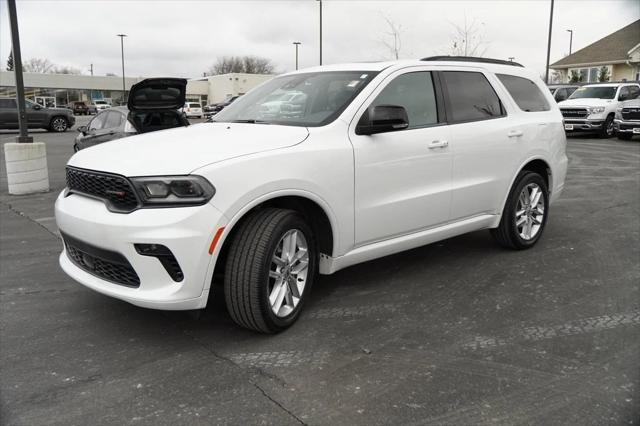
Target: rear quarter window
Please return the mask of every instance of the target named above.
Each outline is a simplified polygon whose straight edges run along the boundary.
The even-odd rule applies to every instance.
[[[546,111],[550,110],[549,104],[537,85],[532,81],[526,78],[503,74],[496,74],[496,75],[506,88],[520,109],[527,112],[533,112]]]

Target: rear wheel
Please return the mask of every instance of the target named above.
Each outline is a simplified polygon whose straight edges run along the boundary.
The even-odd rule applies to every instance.
[[[59,116],[52,118],[50,124],[49,130],[57,132],[65,132],[68,128],[68,123],[66,119],[66,118]]]
[[[530,248],[538,241],[542,234],[547,221],[549,200],[547,186],[544,180],[539,174],[525,170],[519,174],[509,195],[498,228],[491,230],[491,234],[498,243],[504,247],[518,250]]]
[[[241,223],[231,243],[226,262],[224,284],[226,305],[232,319],[240,326],[263,333],[274,333],[282,331],[292,325],[298,317],[317,274],[317,251],[315,239],[311,229],[301,216],[296,211],[270,208],[265,208],[252,214]]]

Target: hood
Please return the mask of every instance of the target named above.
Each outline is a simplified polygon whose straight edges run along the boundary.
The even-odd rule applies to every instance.
[[[568,99],[564,101],[559,102],[558,105],[560,108],[565,107],[592,107],[607,106],[617,101],[611,99],[589,98],[581,98],[577,99]]]
[[[635,99],[623,102],[620,106],[620,107],[629,108],[640,108],[640,98],[636,99]]]
[[[71,157],[67,165],[76,167],[119,174],[127,176],[182,175],[212,163],[250,154],[292,146],[300,143],[308,137],[308,129],[303,127],[241,123],[203,123],[190,126],[142,134],[105,143],[80,151]]]
[[[137,83],[131,87],[127,104],[130,111],[141,110],[172,109],[175,110],[183,107],[185,105],[187,80],[176,78],[149,78]]]

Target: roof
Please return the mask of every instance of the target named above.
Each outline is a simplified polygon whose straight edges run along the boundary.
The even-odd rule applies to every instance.
[[[568,66],[581,65],[620,63],[629,60],[629,55],[640,39],[640,20],[638,20],[597,41],[550,65],[550,68],[567,68]]]

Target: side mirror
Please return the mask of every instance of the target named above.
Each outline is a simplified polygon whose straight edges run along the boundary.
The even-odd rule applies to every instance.
[[[367,110],[356,127],[356,134],[361,135],[369,135],[406,129],[409,125],[408,115],[404,107],[395,105],[379,105]]]
[[[79,126],[76,130],[84,135],[86,135],[87,131],[88,131],[88,127],[86,126]]]

